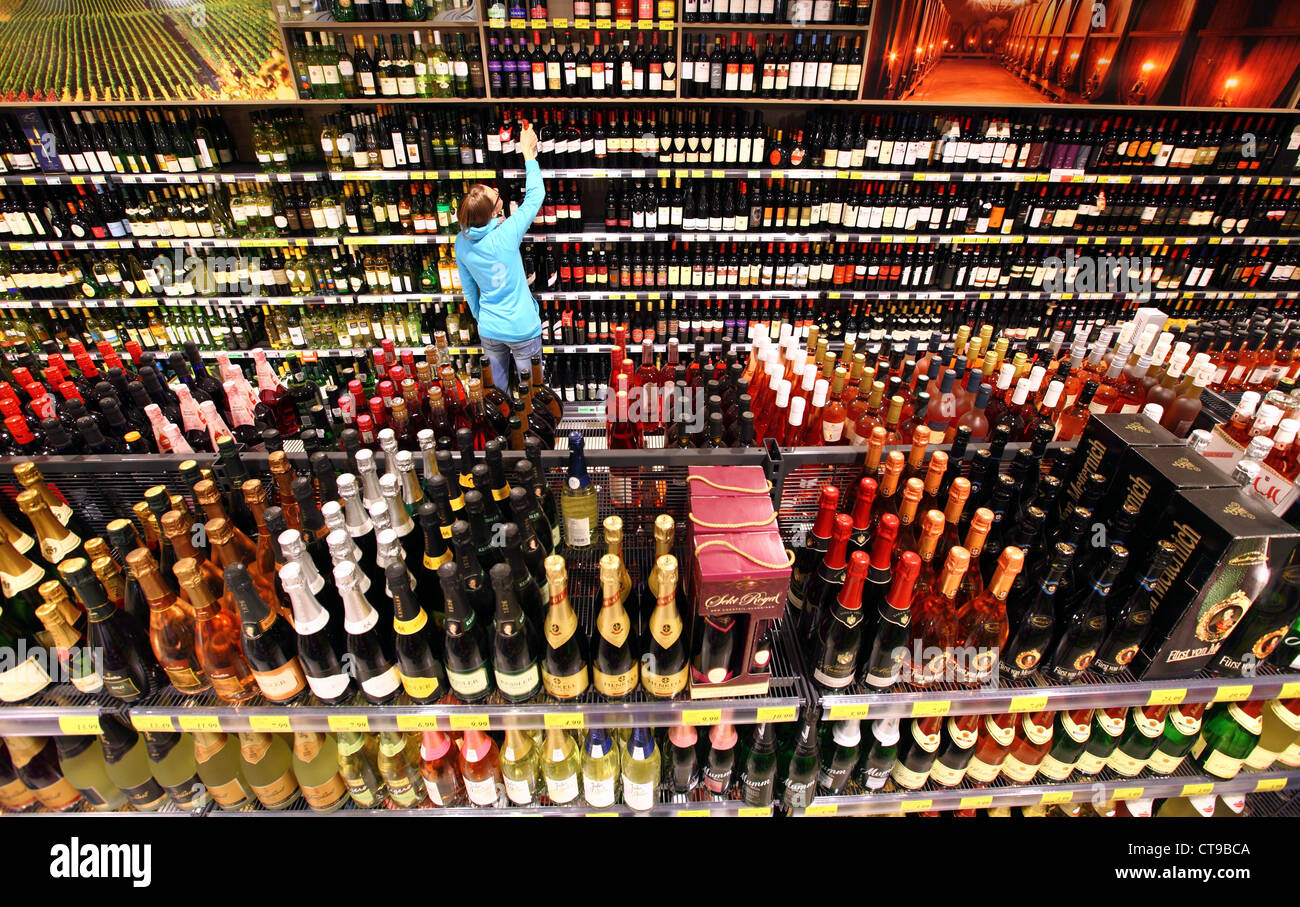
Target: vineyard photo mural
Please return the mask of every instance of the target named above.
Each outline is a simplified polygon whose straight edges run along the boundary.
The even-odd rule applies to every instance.
[[[0,101],[40,101],[102,102],[225,99],[293,99],[296,95],[290,79],[271,5],[265,0],[0,0]]]

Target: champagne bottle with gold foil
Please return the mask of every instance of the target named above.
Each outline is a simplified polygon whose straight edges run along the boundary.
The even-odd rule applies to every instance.
[[[0,809],[7,813],[28,811],[35,808],[40,802],[35,793],[27,787],[23,780],[18,775],[7,747],[0,745]],[[0,529],[2,535],[4,529]]]
[[[149,637],[154,654],[177,692],[193,695],[205,691],[211,686],[202,670],[195,643],[194,617],[179,605],[179,600],[162,578],[157,565],[147,549],[139,548],[128,555],[128,567],[138,579],[150,607]]]
[[[279,505],[283,511],[288,528],[301,529],[300,513],[292,491],[292,481],[298,475],[284,450],[272,451],[268,456],[268,469],[277,488]]]
[[[156,485],[146,490],[144,502],[149,514],[149,526],[158,543],[157,548],[151,552],[157,563],[164,582],[175,591],[172,569],[177,557],[169,537],[162,527],[164,517],[174,510],[180,514],[181,522],[185,523],[186,517],[179,507],[174,508],[166,486]],[[184,500],[178,497],[178,501],[184,506]]]
[[[83,635],[67,617],[69,609],[77,618],[81,614],[70,602],[62,585],[54,580],[41,584],[40,590],[47,602],[37,609],[37,616],[44,625],[58,654],[62,676],[67,677],[78,690],[91,695],[98,694],[103,688],[103,680],[97,669],[94,656]]]
[[[19,508],[31,523],[41,556],[50,564],[57,565],[65,558],[78,553],[81,547],[82,538],[59,522],[37,490],[29,488],[19,493],[17,500]]]
[[[360,808],[370,809],[383,805],[387,791],[386,785],[378,770],[378,737],[373,734],[345,731],[338,734],[336,740],[338,760],[338,771],[347,786],[352,802]]]
[[[625,597],[622,590],[622,568],[620,559],[616,555],[606,554],[600,560],[600,602],[591,647],[593,684],[598,692],[609,699],[622,699],[635,689],[639,678],[639,664],[631,631],[631,622],[624,607]]]
[[[645,652],[641,664],[642,684],[648,694],[657,698],[672,698],[682,693],[687,684],[689,668],[689,649],[683,636],[683,621],[677,605],[678,567],[676,558],[670,553],[656,559],[654,574],[658,597],[656,605],[648,620]]]
[[[184,514],[179,511],[173,510],[165,513],[160,522],[163,533],[176,557],[176,561],[172,567],[173,574],[176,574],[176,563],[187,558],[192,559],[207,583],[214,584],[219,590],[223,581],[219,568],[209,561],[205,553],[196,547],[193,541],[195,524]],[[182,589],[182,597],[189,599],[184,594]]]
[[[562,556],[552,555],[544,560],[550,599],[544,626],[545,645],[541,668],[543,685],[548,695],[560,700],[574,700],[588,689],[589,677],[586,639],[580,628],[578,617],[569,598],[566,565]]]
[[[207,577],[195,559],[187,557],[176,562],[174,571],[184,592],[194,609],[194,645],[200,663],[214,691],[223,701],[234,704],[246,701],[258,694],[258,684],[240,646],[240,628],[236,615],[222,608],[213,596]]]
[[[425,806],[427,802],[425,782],[421,773],[417,738],[402,732],[383,732],[380,736],[378,766],[380,774],[386,783],[391,808],[413,809]]]
[[[65,777],[59,763],[56,747],[50,739],[39,737],[11,735],[3,739],[12,761],[15,775],[36,797],[42,806],[48,809],[61,812],[71,809],[81,802],[83,796]]]
[[[84,539],[92,535],[89,528],[70,505],[52,492],[38,468],[32,463],[21,463],[14,467],[14,476],[22,488],[36,492],[58,521],[76,535]]]
[[[332,735],[313,732],[294,732],[293,737],[293,771],[303,798],[314,812],[324,814],[333,812],[344,806],[349,799],[348,788],[339,771],[337,749]]]
[[[20,554],[28,554],[36,545],[35,539],[17,526],[4,514],[0,512],[0,537],[8,540]]]
[[[105,692],[126,703],[138,701],[165,685],[165,676],[157,664],[144,626],[108,600],[103,588],[83,558],[75,558],[64,574],[88,613],[87,641],[92,650],[98,652],[101,660],[99,669]]]
[[[675,540],[675,522],[669,514],[660,514],[655,518],[653,531],[654,535],[655,551],[652,567],[638,583],[635,596],[629,601],[628,606],[638,638],[646,638],[645,626],[650,614],[658,605],[657,578],[657,566],[661,557],[672,553]]]
[[[254,794],[243,774],[241,754],[241,740],[221,732],[194,731],[192,736],[194,759],[197,774],[214,802],[224,810],[235,810],[243,807],[252,801]]]
[[[607,550],[605,554],[617,557],[619,562],[620,596],[625,610],[630,607],[629,598],[632,592],[633,584],[623,556],[623,523],[622,518],[612,514],[603,521],[603,527]]]
[[[92,570],[104,586],[109,597],[121,608],[139,621],[142,627],[147,626],[148,620],[147,604],[136,580],[128,573],[124,573],[122,569],[130,552],[145,545],[132,521],[128,519],[114,519],[107,524],[106,530],[114,555],[112,559],[113,565],[103,564],[97,559],[91,562]],[[121,578],[120,594],[115,586],[114,576]]]
[[[277,811],[290,807],[300,799],[301,793],[293,771],[292,751],[284,735],[250,731],[238,733],[240,757],[243,777],[264,808]]]

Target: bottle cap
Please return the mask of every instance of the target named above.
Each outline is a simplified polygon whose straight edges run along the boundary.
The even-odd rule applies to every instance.
[[[735,746],[737,739],[737,733],[733,725],[724,723],[713,726],[709,734],[709,740],[714,749],[729,749]]]
[[[836,744],[847,747],[857,746],[861,740],[861,731],[858,718],[834,722],[832,730],[832,739]]]
[[[874,738],[883,746],[892,746],[898,743],[900,737],[898,716],[873,721],[871,730]]]

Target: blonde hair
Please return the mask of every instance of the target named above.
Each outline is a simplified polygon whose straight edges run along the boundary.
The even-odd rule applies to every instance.
[[[486,225],[492,217],[497,202],[488,194],[491,189],[488,185],[481,183],[473,184],[462,200],[458,210],[457,218],[462,231]]]

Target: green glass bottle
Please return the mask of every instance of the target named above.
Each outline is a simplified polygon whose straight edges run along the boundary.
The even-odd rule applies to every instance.
[[[507,729],[505,737],[505,742],[500,752],[500,769],[510,803],[522,806],[531,804],[537,797],[540,771],[540,758],[532,737],[526,732],[514,729]]]
[[[303,797],[314,812],[323,814],[333,812],[345,805],[349,798],[347,786],[339,772],[338,752],[333,735],[313,732],[295,732],[294,737],[292,762],[294,774]]]
[[[1127,707],[1106,707],[1094,710],[1087,744],[1075,763],[1075,771],[1089,775],[1096,775],[1104,769],[1124,730]]]
[[[158,783],[151,773],[146,751],[146,743],[135,729],[113,714],[100,715],[101,732],[100,737],[108,777],[137,810],[152,811],[159,809],[167,800],[167,793]]]
[[[1155,774],[1171,775],[1182,763],[1194,744],[1199,739],[1203,715],[1207,707],[1207,703],[1183,703],[1173,707],[1167,715],[1163,734],[1147,764],[1147,768]]]
[[[547,797],[555,804],[568,804],[577,802],[580,794],[579,776],[582,762],[582,757],[572,737],[567,731],[557,728],[551,728],[546,731],[541,768],[546,785]]]
[[[116,786],[108,774],[102,745],[97,737],[87,736],[62,736],[55,739],[60,768],[67,781],[80,792],[89,804],[98,811],[113,811],[122,809],[128,802],[126,795]]]
[[[619,762],[619,747],[605,728],[592,728],[587,733],[583,746],[581,775],[584,799],[592,807],[603,808],[613,806],[617,800],[620,769]]]
[[[336,742],[339,763],[338,770],[347,786],[353,802],[358,807],[368,809],[381,805],[386,794],[386,785],[378,769],[378,741],[375,735],[349,731],[339,733]]]
[[[661,778],[661,754],[651,731],[644,727],[634,727],[621,750],[621,777],[624,803],[636,811],[649,811],[657,803]]]
[[[244,776],[239,743],[236,739],[224,733],[195,731],[193,735],[193,753],[197,774],[211,797],[223,810],[235,810],[243,807],[253,800],[254,794]]]
[[[1192,747],[1191,754],[1197,765],[1207,773],[1219,778],[1230,779],[1238,774],[1248,756],[1255,747],[1262,732],[1262,711],[1265,704],[1263,700],[1214,704],[1206,713],[1202,727],[1201,736]]]
[[[301,793],[293,772],[293,758],[291,750],[283,735],[258,732],[238,732],[239,752],[243,775],[253,792],[264,808],[277,811],[290,807],[300,799]]]
[[[212,801],[212,796],[198,775],[194,752],[194,744],[190,734],[165,732],[144,732],[146,751],[152,775],[180,809],[188,811],[200,810]]]
[[[1131,708],[1128,717],[1129,722],[1125,733],[1108,759],[1107,766],[1119,775],[1132,778],[1140,774],[1158,745],[1164,732],[1169,707],[1164,705],[1148,705]]]

